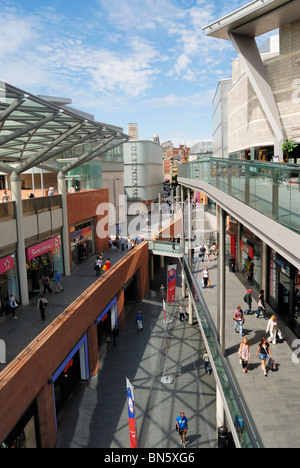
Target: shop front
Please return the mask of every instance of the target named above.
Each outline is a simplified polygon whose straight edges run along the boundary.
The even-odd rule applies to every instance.
[[[56,270],[62,274],[64,273],[63,262],[63,256],[61,242],[61,236],[59,235],[45,241],[30,247],[26,249],[27,272],[29,296],[32,297],[40,292],[41,287],[41,283],[40,281],[43,275],[49,276],[50,280],[54,278],[54,271]]]
[[[261,283],[261,243],[259,239],[247,230],[243,226],[243,231],[241,234],[240,248],[241,252],[241,256],[242,272],[245,277],[249,282],[250,285],[259,290]]]
[[[8,315],[10,311],[9,306],[9,297],[12,292],[19,299],[18,275],[17,277],[16,256],[14,252],[0,259],[0,316]]]
[[[87,334],[86,333],[83,337],[72,350],[53,375],[49,383],[53,385],[53,392],[55,400],[56,426],[57,426],[57,418],[63,408],[71,395],[77,387],[81,381],[85,381],[89,379],[90,375],[89,370]]]
[[[0,448],[17,448],[22,449],[27,448],[41,448],[40,435],[37,405],[35,401],[26,412],[2,444]]]
[[[108,306],[104,310],[97,319],[97,324],[98,346],[99,350],[104,345],[107,340],[107,338],[111,336],[111,333],[115,326],[118,325],[117,302],[117,298],[114,298]]]
[[[270,248],[269,251],[269,303],[277,312],[280,317],[297,336],[300,337],[300,317],[296,305],[296,289],[300,289],[300,271],[298,270],[274,250]]]
[[[94,219],[81,224],[72,227],[70,231],[71,254],[72,260],[72,267],[80,264],[95,254],[95,234]]]

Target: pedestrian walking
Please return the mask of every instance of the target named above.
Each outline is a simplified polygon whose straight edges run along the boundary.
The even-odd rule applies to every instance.
[[[266,364],[266,360],[273,357],[272,356],[270,349],[270,346],[265,337],[263,337],[258,347],[256,354],[261,361],[262,368],[265,376],[267,377]]]
[[[46,288],[52,295],[52,291],[50,287],[50,279],[48,275],[46,274],[45,273],[42,277],[42,282],[44,287],[43,294],[44,295],[46,291]]]
[[[210,362],[209,353],[208,355],[207,350],[205,350],[203,356],[203,358],[205,371],[209,376],[211,373]]]
[[[260,292],[258,300],[258,307],[256,313],[257,320],[259,318],[260,314],[261,310],[262,311],[264,320],[267,320],[266,312],[266,308],[264,298],[264,290],[260,290]]]
[[[206,251],[207,259],[208,263],[210,261],[211,249],[210,245],[208,242],[206,245]]]
[[[204,262],[204,258],[206,249],[203,243],[202,243],[199,250],[199,257],[202,262]]]
[[[217,258],[218,250],[217,244],[214,242],[211,247],[211,249],[214,261]]]
[[[96,276],[100,276],[102,265],[102,263],[99,256],[98,255],[95,261],[95,266],[94,268],[96,272]]]
[[[48,301],[42,296],[44,295],[40,295],[39,298],[37,305],[37,311],[38,309],[40,310],[41,318],[44,322],[45,320],[45,311],[47,304],[48,306]]]
[[[17,298],[13,292],[10,294],[9,301],[9,306],[14,319],[17,319],[17,315],[16,317],[15,312],[18,306],[17,299]]]
[[[141,331],[143,330],[142,315],[141,311],[139,311],[136,318],[136,323],[139,331],[140,329]]]
[[[247,373],[247,369],[248,363],[251,357],[250,350],[250,344],[247,338],[243,338],[239,350],[239,358],[240,358],[244,374],[245,373]]]
[[[247,303],[247,307],[244,311],[244,315],[251,314],[252,308],[252,294],[251,296],[252,290],[250,289],[248,289],[247,292],[244,297],[244,301]]]
[[[110,270],[111,264],[110,259],[108,258],[105,265],[106,267],[106,271]]]
[[[234,330],[238,334],[237,327],[239,324],[239,333],[242,338],[243,331],[244,317],[243,312],[241,306],[238,306],[236,311],[235,311],[233,320],[235,321]]]
[[[268,339],[268,342],[272,342],[275,346],[277,343],[277,332],[279,336],[279,339],[282,339],[281,331],[278,329],[277,318],[275,315],[272,315],[268,322],[266,333],[270,333],[270,335]]]
[[[184,412],[181,412],[179,416],[176,419],[176,427],[180,437],[180,444],[182,444],[184,449],[186,446],[186,435],[188,428],[188,422],[187,417],[186,417]]]
[[[209,284],[209,272],[207,267],[205,267],[202,273],[202,280],[203,284],[202,282],[204,288],[207,288]]]
[[[184,322],[185,319],[184,314],[184,308],[181,302],[178,309],[178,318],[180,322]]]
[[[112,331],[113,338],[114,344],[115,347],[117,344],[117,339],[119,335],[119,330],[117,325],[115,325],[114,329]]]
[[[56,288],[56,293],[59,293],[59,289],[62,293],[64,290],[61,283],[61,275],[56,269],[54,272],[54,280]]]

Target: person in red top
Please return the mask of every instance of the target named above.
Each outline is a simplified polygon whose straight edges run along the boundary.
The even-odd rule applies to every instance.
[[[108,261],[107,259],[105,266],[106,264],[106,271],[108,271],[110,269],[111,265],[110,259],[108,257]]]

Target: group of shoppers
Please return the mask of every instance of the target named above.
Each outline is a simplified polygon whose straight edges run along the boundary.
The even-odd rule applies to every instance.
[[[258,305],[255,313],[257,320],[260,316],[261,311],[262,312],[263,318],[268,321],[265,334],[269,334],[269,338],[262,337],[256,352],[256,356],[260,359],[262,368],[265,376],[267,376],[267,361],[272,361],[273,357],[271,351],[270,343],[277,345],[277,334],[281,340],[282,338],[281,332],[279,329],[276,316],[272,315],[269,320],[266,314],[266,307],[264,299],[264,291],[261,289],[258,299]],[[238,306],[233,318],[234,322],[234,331],[238,333],[237,328],[239,325],[239,333],[242,338],[243,334],[243,327],[245,320],[244,316],[250,314],[252,310],[252,290],[248,288],[247,293],[244,297],[244,301],[247,303],[247,307],[244,312],[241,306]],[[248,363],[251,357],[250,346],[248,339],[244,337],[239,348],[239,352],[238,352],[240,360],[244,373],[247,373],[247,369]]]
[[[107,259],[105,263],[104,262],[104,257],[103,253],[101,253],[96,257],[94,269],[96,272],[96,276],[100,276],[101,272],[101,270],[105,271],[109,271],[111,267],[111,263],[110,258]]]

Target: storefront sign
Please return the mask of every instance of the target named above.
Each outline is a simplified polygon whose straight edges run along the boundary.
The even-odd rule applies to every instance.
[[[254,255],[254,250],[252,246],[251,248],[251,246],[247,244],[242,241],[241,242],[241,250],[245,252],[249,257],[253,259]]]
[[[14,268],[14,259],[10,256],[9,256],[5,258],[0,260],[0,274],[1,274],[5,273]]]
[[[27,249],[27,260],[30,260],[39,256],[43,254],[53,250],[61,245],[61,242],[60,237],[56,237],[36,245]]]
[[[92,226],[89,226],[75,232],[71,232],[70,236],[71,240],[72,241],[77,240],[75,239],[83,237],[87,234],[92,231]]]

